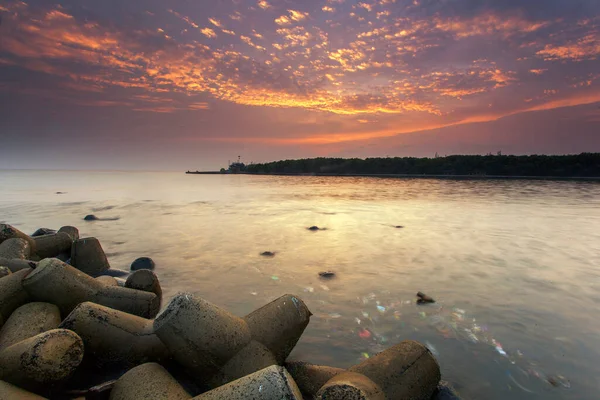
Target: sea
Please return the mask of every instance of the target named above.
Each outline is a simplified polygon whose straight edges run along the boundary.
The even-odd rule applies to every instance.
[[[288,292],[302,298],[314,315],[289,359],[346,368],[406,339],[417,340],[428,347],[440,363],[443,379],[449,381],[465,399],[598,399],[600,364],[600,182],[517,180],[464,180],[389,178],[222,175],[189,175],[172,172],[22,171],[0,171],[0,220],[30,234],[40,227],[78,226],[81,236],[99,238],[113,268],[127,270],[134,259],[146,255],[154,260],[163,290],[163,307],[176,293],[191,292],[241,317]],[[436,304],[416,305],[418,290],[436,299]],[[88,222],[82,219],[90,213],[104,220]],[[333,271],[334,277],[322,278],[318,272]],[[260,256],[265,250],[275,253],[272,257]],[[312,225],[323,229],[311,232]]]

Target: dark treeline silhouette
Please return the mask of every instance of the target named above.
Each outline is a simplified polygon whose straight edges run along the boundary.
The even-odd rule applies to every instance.
[[[389,158],[346,159],[342,158],[321,158],[288,160],[247,165],[246,173],[280,174],[338,174],[358,175],[367,174],[450,175],[465,175],[567,177],[600,177],[600,153],[584,153],[577,155],[537,155],[521,156],[499,155],[456,155],[443,157],[427,158],[401,157]]]

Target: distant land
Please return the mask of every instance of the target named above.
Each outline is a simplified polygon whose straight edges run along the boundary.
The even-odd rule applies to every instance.
[[[195,172],[188,171],[187,173],[219,173],[281,175],[357,176],[389,176],[491,178],[569,178],[600,179],[600,153],[583,153],[576,155],[527,155],[523,156],[505,155],[499,153],[495,155],[457,155],[429,158],[400,157],[386,158],[317,158],[279,161],[246,165],[240,162],[232,163],[227,170],[223,168],[219,171]]]

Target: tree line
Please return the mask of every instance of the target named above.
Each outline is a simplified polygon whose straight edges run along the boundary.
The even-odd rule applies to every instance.
[[[375,174],[440,175],[480,175],[525,176],[588,177],[600,177],[600,153],[583,153],[576,155],[527,155],[523,156],[499,155],[458,155],[430,158],[401,157],[373,158],[360,159],[356,158],[321,158],[286,160],[264,163],[246,165],[245,173],[276,174],[346,174],[350,175]]]

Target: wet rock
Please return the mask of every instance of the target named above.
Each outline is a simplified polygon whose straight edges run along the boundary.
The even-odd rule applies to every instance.
[[[404,226],[398,225],[394,227],[398,229],[404,228]]]
[[[54,193],[58,195],[66,194],[68,192],[64,192],[58,191]]]
[[[166,360],[169,356],[168,350],[154,332],[153,321],[110,308],[89,302],[85,302],[78,305],[65,319],[60,325],[61,328],[69,329],[77,333],[84,342],[86,350],[86,357],[94,358],[94,363],[101,366],[118,364],[120,366],[128,368],[150,361]]]
[[[38,228],[31,236],[31,237],[35,237],[52,234],[56,233],[56,231],[52,229],[48,228]]]
[[[54,329],[16,343],[0,351],[0,379],[26,389],[33,390],[46,389],[50,386],[64,381],[71,376],[82,360],[84,349],[82,340],[76,333],[63,329]]]
[[[262,256],[267,257],[274,257],[275,255],[275,253],[270,251],[265,251],[259,254]]]
[[[130,370],[117,380],[110,394],[110,400],[144,400],[148,399],[159,400],[184,400],[192,398],[167,371],[167,370],[157,363],[146,363]]]
[[[141,257],[139,258],[138,258],[131,264],[130,269],[133,271],[144,269],[153,271],[155,268],[155,263],[151,258],[147,257]]]
[[[431,297],[421,292],[418,292],[416,296],[418,297],[417,302],[417,304],[424,304],[431,303],[435,303],[435,300]]]
[[[32,302],[21,306],[12,313],[0,330],[0,350],[8,347],[21,341],[50,330],[58,328],[61,321],[60,311],[55,305],[47,303],[37,302]]]
[[[335,272],[329,271],[321,271],[323,272],[319,272],[318,275],[323,278],[333,278],[335,276]]]
[[[86,221],[96,221],[100,220],[99,218],[92,214],[88,215],[86,215],[83,219]]]
[[[98,276],[103,274],[110,269],[110,265],[98,239],[92,237],[90,238],[85,238],[74,241],[71,248],[71,263],[73,266],[91,276]]]
[[[30,258],[31,252],[31,247],[29,242],[21,238],[10,238],[0,243],[0,258],[13,259],[26,259]]]
[[[23,286],[27,293],[35,300],[53,303],[59,307],[63,316],[67,315],[80,303],[89,301],[146,318],[153,318],[159,311],[160,301],[155,294],[116,286],[107,286],[73,267],[55,259],[44,259],[39,263],[37,268],[23,279]]]
[[[313,231],[325,230],[327,228],[320,228],[317,226],[312,226],[307,228],[308,230]]]

